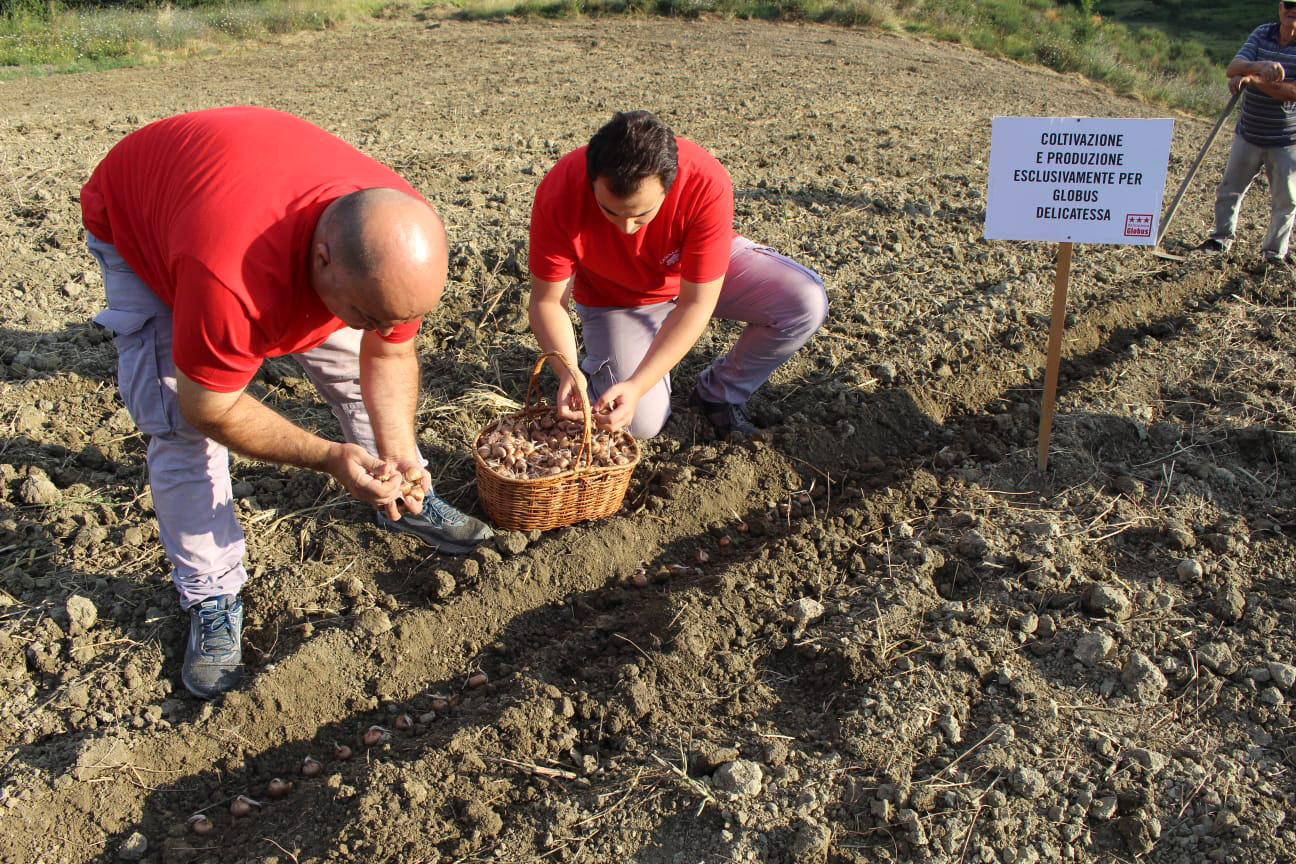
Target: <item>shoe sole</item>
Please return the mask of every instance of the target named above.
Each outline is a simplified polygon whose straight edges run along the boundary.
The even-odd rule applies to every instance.
[[[473,545],[469,546],[446,542],[436,542],[428,540],[413,532],[402,532],[419,540],[425,545],[429,546],[440,552],[445,552],[450,554],[463,555],[469,554],[486,542],[486,538]]]

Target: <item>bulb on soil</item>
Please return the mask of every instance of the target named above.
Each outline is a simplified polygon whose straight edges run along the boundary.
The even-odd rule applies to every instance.
[[[408,731],[412,729],[414,725],[414,721],[410,714],[401,714],[395,718],[394,725],[397,730],[404,731]]]
[[[646,587],[649,583],[648,577],[644,569],[640,568],[635,571],[631,577],[631,583],[636,587],[641,588]]]
[[[365,747],[370,748],[375,746],[389,739],[391,732],[384,727],[377,725],[372,725],[361,735],[361,740]]]
[[[345,761],[351,759],[353,754],[352,748],[344,744],[335,744],[334,753],[334,758],[340,761]]]
[[[303,760],[300,770],[301,775],[305,777],[316,777],[322,773],[323,766],[321,762],[307,755]]]
[[[268,798],[280,798],[286,796],[291,791],[293,784],[280,778],[273,778],[267,785],[266,793]]]
[[[255,810],[261,806],[260,803],[245,795],[240,795],[231,801],[229,808],[232,815],[236,817],[245,817],[251,815]]]
[[[467,680],[467,685],[469,688],[476,689],[481,687],[488,683],[489,679],[485,672],[478,672],[469,676]]]
[[[445,696],[437,695],[432,696],[430,703],[432,710],[438,713],[445,712],[451,706],[449,701]]]
[[[200,836],[207,835],[213,830],[214,826],[212,822],[206,815],[199,813],[195,813],[189,817],[186,824],[189,830],[193,833]]]

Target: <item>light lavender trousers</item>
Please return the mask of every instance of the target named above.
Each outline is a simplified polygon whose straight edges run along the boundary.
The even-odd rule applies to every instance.
[[[1260,147],[1235,134],[1226,167],[1216,192],[1215,223],[1211,238],[1229,243],[1233,241],[1242,199],[1262,169],[1266,172],[1271,197],[1270,220],[1261,248],[1265,256],[1282,258],[1287,254],[1296,210],[1296,146]]]
[[[810,339],[827,317],[827,296],[821,279],[812,271],[773,250],[739,236],[732,241],[729,265],[713,317],[747,323],[732,348],[698,376],[697,395],[709,402],[743,404],[770,375]],[[592,402],[611,386],[634,373],[669,313],[675,308],[675,300],[639,307],[592,307],[574,304],[580,320],[585,355],[580,364],[587,378]],[[645,439],[657,435],[670,415],[671,382],[669,373],[642,397],[628,429],[636,438]]]
[[[246,579],[244,534],[235,515],[227,448],[194,429],[180,414],[176,393],[176,376],[172,353],[172,312],[129,267],[113,246],[87,234],[87,245],[102,269],[108,308],[95,317],[95,322],[113,331],[118,355],[118,382],[121,398],[140,431],[148,437],[147,460],[154,511],[183,609],[206,598],[238,593]],[[312,351],[294,356],[340,422],[346,439],[375,453],[373,430],[362,400],[359,382],[360,330],[342,329]]]

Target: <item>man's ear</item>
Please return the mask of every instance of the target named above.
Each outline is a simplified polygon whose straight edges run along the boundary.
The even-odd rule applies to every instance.
[[[312,250],[313,264],[321,269],[328,266],[331,262],[331,257],[329,248],[327,242],[323,241],[315,243]]]

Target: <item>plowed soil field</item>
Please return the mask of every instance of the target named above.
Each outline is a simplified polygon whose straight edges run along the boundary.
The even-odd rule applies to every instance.
[[[1037,471],[1036,449],[1055,246],[981,239],[992,116],[1165,116],[1090,83],[905,36],[818,26],[644,19],[481,22],[403,18],[146,68],[0,82],[0,862],[661,862],[1291,862],[1296,855],[1296,552],[1295,321],[1291,273],[1252,271],[1269,208],[1263,187],[1247,201],[1233,258],[1168,262],[1135,247],[1077,246],[1050,465]],[[425,376],[419,435],[442,495],[479,513],[469,443],[524,390],[537,347],[525,323],[525,246],[531,194],[546,169],[620,109],[649,108],[723,160],[736,182],[738,229],[818,270],[832,304],[825,327],[750,403],[769,440],[743,445],[717,441],[684,402],[638,468],[622,511],[607,519],[541,534],[507,534],[466,559],[437,555],[407,536],[381,535],[340,488],[318,475],[236,460],[236,497],[249,537],[245,684],[213,704],[189,699],[178,679],[186,631],[151,514],[142,440],[116,396],[113,343],[89,321],[102,305],[102,284],[82,241],[77,193],[97,160],[129,130],[175,112],[246,102],[298,113],[400,171],[443,212],[451,239],[451,285],[418,338]],[[300,423],[338,434],[298,366],[279,359],[265,365],[256,394]],[[1210,153],[1169,237],[1175,249],[1202,239],[1228,135]],[[1167,185],[1178,185],[1210,124],[1178,116]],[[677,371],[677,395],[737,331],[716,323]],[[258,803],[242,818],[229,810],[240,794]],[[186,826],[200,812],[213,827],[201,836]]]

